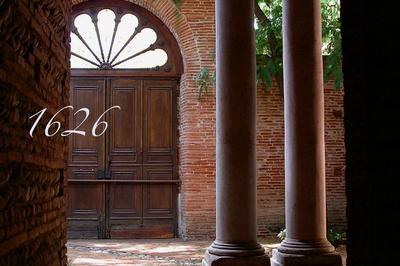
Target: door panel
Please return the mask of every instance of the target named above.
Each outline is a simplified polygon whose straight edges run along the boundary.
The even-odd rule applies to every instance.
[[[113,182],[109,184],[109,196],[110,198],[108,216],[110,237],[114,238],[129,237],[131,231],[134,231],[136,226],[140,225],[142,214],[142,187],[134,182],[142,179],[142,170],[141,166],[142,156],[141,150],[142,130],[141,109],[142,103],[142,81],[138,80],[111,80],[110,93],[111,96],[110,101],[111,106],[117,105],[121,107],[121,111],[110,114],[110,123],[113,129],[110,132],[109,150],[111,155],[109,163],[111,170],[111,178]]]
[[[144,168],[144,180],[149,181],[144,187],[144,217],[161,217],[171,219],[173,218],[174,203],[174,199],[173,197],[174,193],[173,188],[174,188],[173,179],[173,174],[172,167],[166,167],[148,166]]]
[[[145,183],[143,189],[143,222],[147,228],[151,229],[160,237],[169,238],[174,236],[176,209],[176,183],[174,183],[174,176],[172,167],[160,167],[156,166],[145,166],[143,170]]]
[[[173,164],[174,160],[174,145],[175,147],[174,130],[175,126],[174,115],[175,111],[173,102],[176,83],[171,81],[155,80],[149,80],[144,82],[144,115],[143,117],[144,121],[143,140],[144,164],[162,163]]]
[[[78,111],[81,108],[89,108],[90,113],[85,122],[81,126],[77,128],[85,118],[85,112],[80,112],[75,115],[70,114],[70,121],[71,129],[75,129],[84,131],[87,134],[84,136],[76,134],[71,134],[71,144],[72,144],[70,156],[70,165],[80,165],[84,163],[101,167],[104,150],[104,141],[100,138],[96,138],[91,135],[92,126],[95,122],[96,118],[100,116],[104,111],[105,95],[105,88],[103,80],[76,80],[72,79],[72,88],[73,88],[70,95],[71,103],[74,107],[74,113]]]
[[[98,182],[96,177],[97,169],[104,169],[104,139],[100,138],[96,138],[91,135],[91,128],[95,121],[96,117],[100,116],[104,111],[105,94],[105,87],[104,80],[95,79],[91,80],[80,80],[72,79],[71,84],[70,102],[74,107],[74,111],[70,116],[70,129],[75,129],[85,119],[85,114],[81,112],[74,116],[73,114],[81,108],[88,108],[91,112],[88,118],[77,130],[82,130],[86,132],[86,136],[74,134],[70,135],[70,145],[68,174],[70,183],[69,188],[68,221],[68,236],[72,238],[98,238],[100,233],[98,226],[103,222],[104,186],[101,182]]]
[[[109,194],[110,198],[109,205],[109,212],[108,216],[110,237],[115,238],[130,238],[130,232],[138,226],[140,226],[143,213],[142,206],[142,193],[143,195],[142,187],[136,182],[141,179],[141,167],[131,168],[131,169],[119,167],[112,167],[112,183],[109,184]]]
[[[143,189],[143,222],[147,228],[152,228],[153,232],[162,237],[173,237],[174,228],[176,228],[176,197],[177,193],[176,178],[176,158],[175,154],[176,140],[176,109],[174,101],[175,97],[176,82],[167,80],[147,80],[144,82],[143,131],[143,178],[145,182]]]
[[[133,182],[141,179],[140,168],[136,168],[120,170],[116,170],[115,168],[112,168],[112,179],[116,181],[109,184],[110,190],[110,219],[116,218],[117,219],[136,217],[141,217],[142,213],[141,202],[141,196],[142,192],[139,186],[135,186]]]
[[[109,132],[110,136],[110,152],[113,165],[133,165],[141,163],[141,154],[140,150],[141,144],[141,95],[141,81],[137,80],[111,80],[111,101],[110,106],[120,106],[122,110],[115,110],[110,112],[110,124],[112,128]]]

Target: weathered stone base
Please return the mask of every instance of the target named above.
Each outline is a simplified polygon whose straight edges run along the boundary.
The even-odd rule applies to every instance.
[[[271,266],[329,266],[343,266],[342,262],[341,257],[338,253],[335,252],[315,255],[288,254],[279,252],[276,248],[275,250],[274,248],[271,260]]]
[[[207,251],[202,262],[203,266],[242,266],[246,265],[247,266],[270,266],[270,260],[268,256],[267,255],[255,256],[234,257],[228,256],[219,256],[211,254]]]

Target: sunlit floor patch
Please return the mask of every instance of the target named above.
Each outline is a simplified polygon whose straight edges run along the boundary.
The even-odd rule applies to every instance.
[[[69,265],[88,265],[86,266],[96,265],[100,266],[107,265],[177,265],[201,265],[201,261],[207,248],[213,241],[185,241],[178,239],[170,239],[162,240],[158,239],[146,240],[118,240],[69,240],[67,244],[68,251],[67,253]],[[278,247],[279,243],[278,239],[274,238],[268,239],[261,239],[260,242],[264,247],[270,257],[273,249]],[[342,256],[343,262],[345,262],[346,256],[345,246],[340,246],[337,250]]]

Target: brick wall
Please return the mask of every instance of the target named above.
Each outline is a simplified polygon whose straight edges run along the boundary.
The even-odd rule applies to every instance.
[[[284,128],[283,105],[283,96],[275,83],[273,88],[266,91],[260,82],[257,88],[257,118],[256,122],[257,134],[257,203],[258,229],[258,235],[263,236],[268,235],[272,232],[276,232],[284,228]]]
[[[201,68],[207,67],[213,72],[214,64],[215,40],[215,29],[214,0],[196,0],[184,1],[179,11],[170,0],[129,0],[149,10],[163,21],[177,39],[184,61],[184,74],[181,79],[178,107],[179,113],[179,176],[182,181],[181,190],[179,197],[179,225],[180,235],[186,239],[209,238],[214,237],[215,225],[215,90],[213,86],[208,93],[198,100],[198,90],[195,85],[194,78]],[[259,236],[274,234],[284,227],[284,205],[283,100],[277,87],[266,93],[262,88],[258,86],[257,99],[257,142],[258,212]],[[341,91],[337,92],[332,89],[332,84],[326,84],[326,157],[328,220],[333,226],[343,229],[345,225],[345,197],[343,172],[344,164],[344,153],[343,124],[341,116],[343,96]],[[74,5],[86,0],[72,0]]]
[[[330,82],[325,85],[325,147],[326,151],[325,155],[326,163],[326,180],[327,208],[327,217],[328,225],[339,230],[346,230],[346,206],[345,183],[345,163],[344,116],[344,110],[343,106],[344,94],[343,89],[335,92],[333,82]]]
[[[181,235],[185,238],[196,238],[213,237],[215,228],[215,88],[197,101],[197,89],[193,81],[194,77],[202,67],[207,67],[212,71],[214,63],[213,57],[215,46],[214,6],[213,1],[183,1],[180,15],[185,21],[185,28],[189,28],[194,34],[196,43],[190,49],[197,49],[200,59],[190,62],[185,61],[185,75],[182,81],[180,103],[180,162],[179,166],[181,178],[183,182],[180,199],[180,227]],[[274,235],[284,227],[284,139],[283,116],[283,98],[278,88],[273,88],[267,92],[259,85],[257,91],[257,189],[258,232],[259,236]],[[343,91],[334,91],[332,83],[327,83],[325,91],[325,109],[327,197],[328,223],[332,226],[343,231],[345,224],[345,207],[346,203],[343,172],[344,168],[344,156],[343,103]],[[180,28],[172,29],[175,33],[180,44]],[[177,16],[166,19],[175,21]]]
[[[28,134],[32,121],[27,117],[46,107],[48,108],[47,114],[42,121],[46,121],[62,106],[67,106],[69,81],[69,21],[70,5],[69,1],[53,0],[0,0],[0,265],[58,265],[67,263],[65,254],[66,230],[65,208],[66,200],[64,170],[67,152],[67,138],[57,137],[49,138],[44,136],[43,131],[45,122],[39,124],[33,139]],[[60,121],[65,125],[66,117]]]
[[[258,234],[261,236],[272,235],[284,228],[284,132],[283,97],[280,90],[276,87],[266,91],[260,84],[257,89],[257,190]],[[345,217],[346,204],[344,172],[344,158],[345,154],[344,143],[343,104],[343,90],[335,91],[332,82],[328,82],[325,86],[325,122],[326,164],[327,210],[327,218],[329,226],[339,230],[344,230],[346,222]]]

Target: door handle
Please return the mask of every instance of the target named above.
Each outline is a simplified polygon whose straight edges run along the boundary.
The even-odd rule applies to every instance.
[[[100,180],[105,179],[105,171],[103,170],[97,170],[96,174],[96,178]]]
[[[111,179],[111,159],[110,155],[107,155],[107,167],[106,167],[104,175],[104,179]]]
[[[104,172],[104,179],[109,179],[107,180],[111,179],[111,169],[106,169]]]
[[[107,169],[103,170],[98,170],[96,173],[96,177],[98,180],[111,179],[111,171],[110,169]]]

